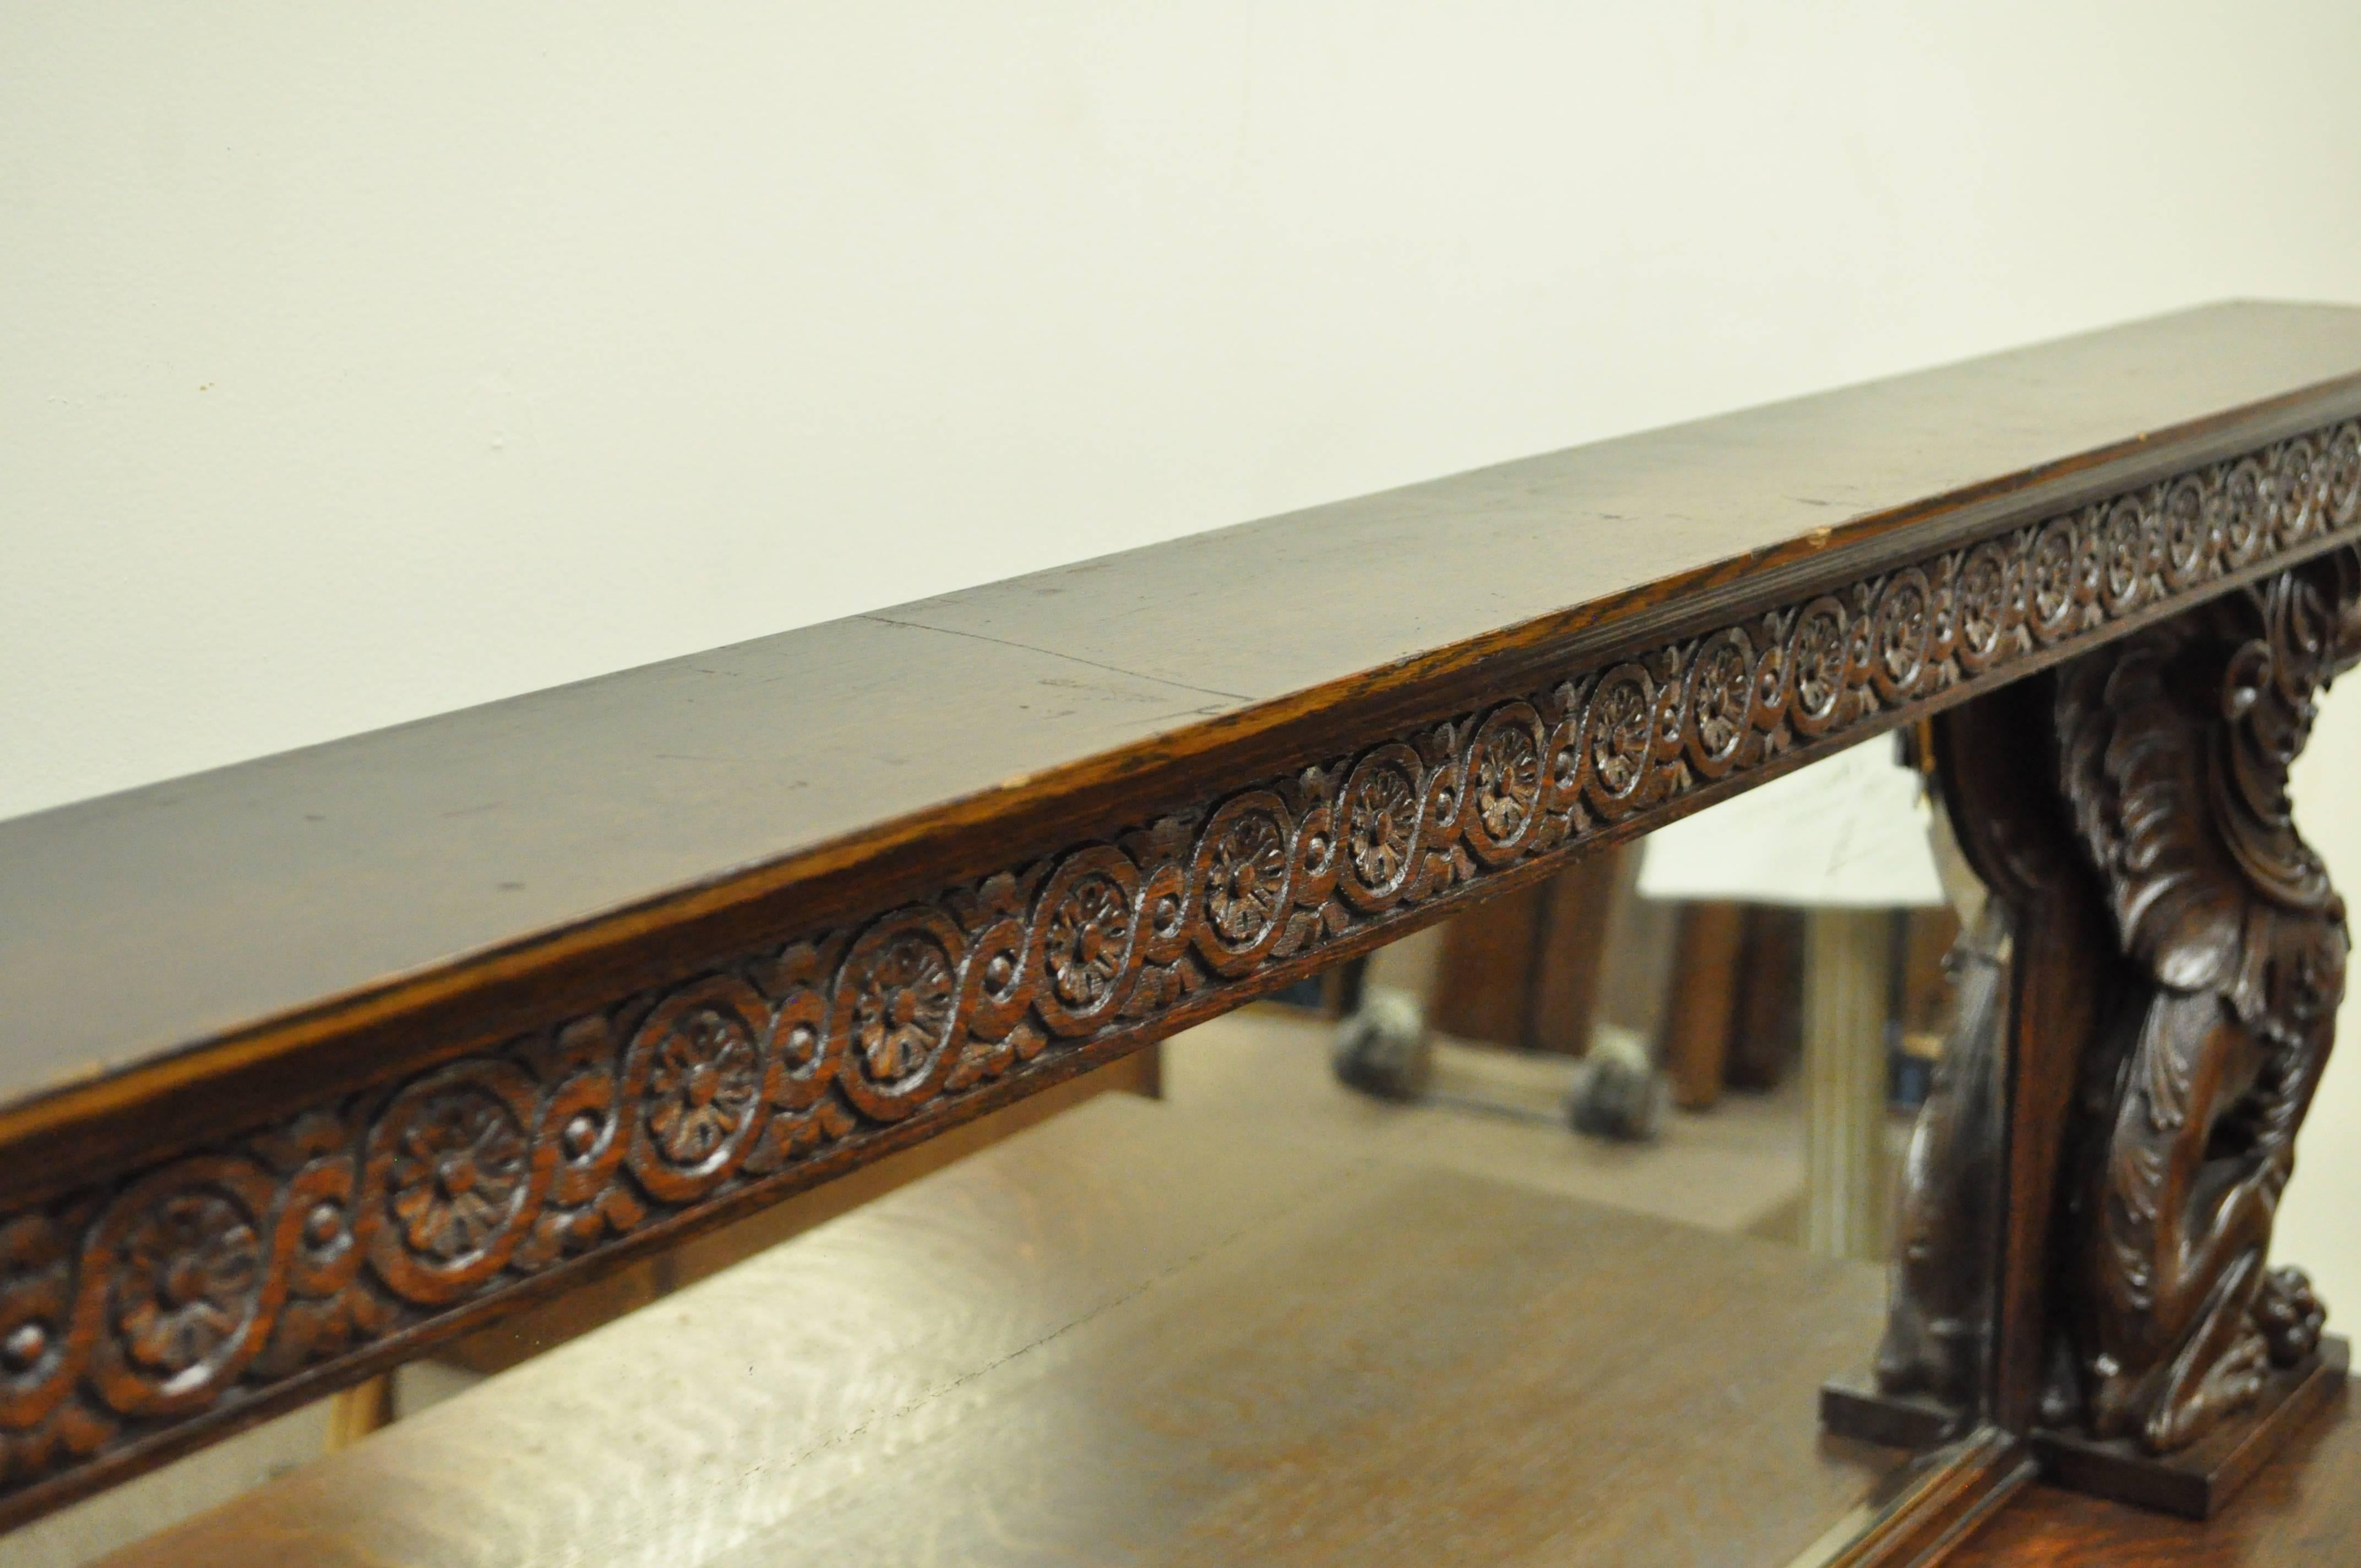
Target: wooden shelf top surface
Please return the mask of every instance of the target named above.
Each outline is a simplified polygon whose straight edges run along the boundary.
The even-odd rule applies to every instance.
[[[108,1568],[466,1568],[532,1562],[672,1568],[932,1561],[976,1564],[1613,1564],[1783,1563],[1815,1541],[1896,1462],[1890,1451],[1817,1437],[1811,1417],[1817,1379],[1857,1358],[1881,1319],[1880,1271],[1450,1173],[1283,1146],[1154,1102],[1106,1095],[581,1338],[109,1560]]]
[[[0,823],[0,1139],[23,1112],[239,1037],[561,943],[654,930],[760,898],[839,917],[854,879],[874,888],[986,854],[1055,849],[1059,831],[1103,832],[1113,806],[1167,807],[1192,770],[1285,758],[1337,712],[1433,712],[1477,674],[1617,648],[1670,625],[1696,625],[2045,504],[2361,408],[2361,309],[2244,303],[2207,308],[1928,371],[1478,470],[736,645]],[[871,532],[890,576],[895,519],[844,519]]]

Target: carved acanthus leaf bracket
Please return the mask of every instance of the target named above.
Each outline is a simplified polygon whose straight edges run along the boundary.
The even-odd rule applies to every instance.
[[[2045,1420],[2164,1453],[2180,1450],[2256,1401],[2269,1368],[2295,1365],[2317,1346],[2323,1312],[2301,1271],[2267,1266],[2274,1213],[2293,1166],[2293,1144],[2331,1047],[2349,946],[2344,905],[2292,822],[2288,774],[2312,729],[2320,692],[2361,655],[2361,555],[2349,545],[2093,652],[2065,670],[2055,700],[2060,776],[2078,837],[2101,877],[2125,959],[2083,1069],[2065,1226],[2070,1281]]]

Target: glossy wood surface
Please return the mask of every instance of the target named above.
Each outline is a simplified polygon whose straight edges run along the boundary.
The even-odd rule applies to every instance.
[[[2309,1426],[2213,1520],[2201,1524],[2041,1485],[2027,1489],[1948,1560],[1946,1568],[2335,1568],[2361,1560],[2361,1425],[2350,1414],[2348,1393],[2331,1415]]]
[[[656,907],[684,952],[711,939],[695,922],[796,887],[805,918],[829,918],[846,896],[934,879],[983,852],[1051,849],[1085,790],[1091,817],[1171,802],[1207,767],[1240,768],[1342,702],[1433,710],[1453,700],[1455,679],[1694,622],[1964,529],[2349,412],[2361,390],[2361,310],[2246,305],[2215,308],[1462,475],[632,671],[0,824],[0,1134],[48,1102],[104,1098],[90,1082],[256,1025],[427,976],[467,955],[639,931]],[[845,520],[877,531],[890,557],[892,519]]]
[[[1811,1390],[1874,1333],[1879,1272],[1454,1175],[1274,1146],[1127,1096],[1109,1096],[984,1152],[109,1561],[111,1568],[456,1568],[534,1562],[741,1568],[805,1563],[1545,1564],[1784,1564],[1861,1499],[1894,1456],[1812,1433]]]
[[[1512,894],[1718,799],[2307,566],[2361,536],[2361,311],[2228,306],[1476,474],[788,636],[199,778],[0,828],[0,970],[12,1042],[0,1072],[1,1521],[26,1518],[935,1135],[1489,897]],[[1002,601],[1038,608],[1032,642],[962,619]],[[1148,664],[1177,656],[1204,664],[1184,707]],[[174,1014],[194,1036],[105,1047]],[[605,878],[620,905],[549,915]],[[1137,636],[1139,659],[1101,658],[1118,635]],[[1224,675],[1247,648],[1258,685]]]

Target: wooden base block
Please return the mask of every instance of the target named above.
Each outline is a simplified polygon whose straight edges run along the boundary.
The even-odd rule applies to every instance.
[[[1867,1374],[1852,1373],[1828,1378],[1820,1388],[1820,1421],[1824,1430],[1834,1435],[1916,1451],[1930,1449],[1964,1434],[1969,1424],[1966,1413],[1928,1398],[1884,1393]]]
[[[2329,1335],[2313,1356],[2271,1377],[2257,1406],[2182,1452],[2163,1458],[2146,1454],[2126,1441],[2101,1442],[2070,1432],[2037,1431],[2030,1441],[2046,1481],[2064,1487],[2196,1520],[2208,1519],[2345,1385],[2349,1358],[2348,1341]]]

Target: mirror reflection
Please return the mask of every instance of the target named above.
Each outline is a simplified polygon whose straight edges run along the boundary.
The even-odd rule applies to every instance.
[[[1978,896],[1965,868],[1938,862],[1919,775],[1876,744],[1852,751],[1629,844],[1605,850],[1170,1043],[1167,1091],[1179,1103],[1269,1097],[1268,1110],[1384,1152],[1697,1225],[1795,1245],[1829,1256],[1883,1262],[1893,1254],[1897,1182],[1917,1113],[1938,1083],[1957,971],[1972,961],[1955,900]]]

